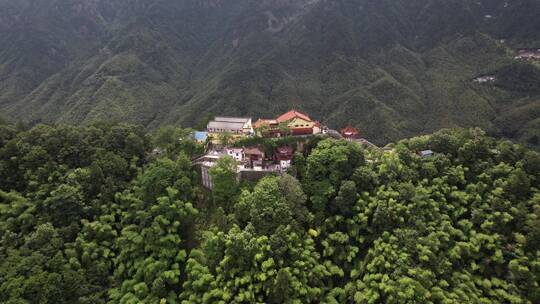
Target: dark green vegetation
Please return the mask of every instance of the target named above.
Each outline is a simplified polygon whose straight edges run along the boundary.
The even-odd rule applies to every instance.
[[[28,130],[0,123],[0,302],[12,304],[35,303],[402,303],[538,303],[540,299],[540,155],[508,141],[496,141],[477,129],[438,132],[432,135],[397,142],[394,152],[367,150],[353,143],[328,139],[321,141],[307,155],[297,153],[291,175],[265,178],[255,185],[237,185],[226,158],[211,172],[217,187],[213,194],[200,187],[198,175],[188,159],[201,148],[186,136],[187,130],[165,128],[153,135],[145,134],[140,127],[118,124],[96,124],[85,127],[49,126],[40,125]],[[436,152],[432,158],[420,158],[415,151],[429,148]],[[164,150],[160,157],[151,152],[156,146]]]
[[[539,68],[531,63],[514,67],[513,53],[516,48],[540,47],[540,3],[536,0],[273,0],[170,0],[148,1],[126,0],[0,0],[0,109],[4,116],[29,122],[91,123],[102,119],[137,123],[154,128],[163,124],[190,126],[203,125],[210,114],[245,115],[272,117],[292,107],[302,110],[335,128],[351,123],[373,142],[384,143],[448,127],[478,126],[497,136],[507,137],[537,148],[540,144],[540,95]],[[501,80],[493,85],[472,84],[473,77],[492,73],[501,74]]]

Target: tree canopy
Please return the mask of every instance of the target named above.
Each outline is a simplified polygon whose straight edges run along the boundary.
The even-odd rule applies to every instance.
[[[211,192],[202,187],[199,173],[189,160],[203,149],[188,137],[189,131],[172,127],[150,134],[137,126],[118,124],[97,124],[78,127],[37,125],[28,131],[7,125],[0,132],[0,302],[13,304],[32,303],[366,303],[539,303],[540,296],[540,154],[515,144],[490,138],[478,129],[443,130],[431,135],[402,140],[386,151],[362,147],[354,142],[331,139],[318,140],[308,150],[296,152],[290,174],[265,177],[255,184],[238,183],[233,158],[223,158],[210,171],[215,186]],[[421,157],[417,152],[429,149],[435,153],[432,157]],[[157,155],[152,152],[157,146],[168,152]]]

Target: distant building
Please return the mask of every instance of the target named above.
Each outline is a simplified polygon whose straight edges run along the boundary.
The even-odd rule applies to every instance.
[[[273,161],[265,163],[265,153],[258,147],[251,147],[249,148],[224,148],[222,151],[212,150],[208,152],[204,155],[192,160],[192,165],[200,169],[202,183],[205,188],[212,190],[214,185],[210,173],[210,169],[214,166],[220,158],[228,156],[233,157],[237,162],[236,172],[238,180],[243,180],[253,182],[255,182],[267,175],[274,175],[282,173],[282,168],[278,165],[273,163]]]
[[[282,147],[278,147],[274,152],[274,157],[275,163],[279,164],[281,170],[285,170],[291,167],[293,156],[294,158],[294,152],[293,148],[286,146]]]
[[[311,122],[312,120],[309,116],[303,113],[297,111],[293,109],[283,114],[276,119],[278,123],[289,122],[295,119],[300,119],[304,121]]]
[[[221,134],[229,134],[231,140],[235,140],[242,137],[249,136],[254,134],[251,118],[225,117],[215,117],[215,119],[209,122],[207,126],[208,136],[210,138],[213,145],[222,145],[221,138]]]
[[[349,139],[357,139],[359,135],[359,130],[351,126],[346,126],[348,127],[343,128],[340,133],[344,138]]]
[[[200,157],[193,160],[192,163],[195,166],[200,168],[201,174],[201,179],[204,187],[209,189],[213,189],[213,182],[211,176],[209,172],[210,168],[212,168],[220,158],[226,155],[226,154],[220,151],[213,150]]]
[[[223,133],[228,132],[233,134],[242,135],[249,135],[253,133],[252,121],[251,118],[224,117],[223,117],[215,117],[215,119],[209,122],[207,126],[207,131],[211,134]]]
[[[253,128],[254,128],[256,133],[261,136],[276,137],[281,137],[281,132],[279,127],[279,123],[274,119],[263,119],[261,118],[253,124]]]
[[[259,135],[271,137],[280,137],[288,135],[299,136],[325,133],[327,131],[326,127],[322,126],[320,122],[312,120],[308,115],[295,110],[291,110],[274,119],[260,119],[253,125]]]
[[[195,131],[193,134],[194,140],[200,143],[205,143],[208,137],[208,132],[200,131]]]
[[[253,125],[253,128],[256,129],[267,127],[269,128],[276,127],[279,125],[278,121],[274,119],[264,119],[260,118],[260,119],[256,121]]]
[[[540,49],[521,49],[520,51],[519,49],[514,59],[523,60],[540,60]]]
[[[496,79],[496,77],[492,76],[482,76],[474,79],[473,82],[480,83],[487,83],[494,82]]]
[[[265,155],[264,151],[261,148],[257,147],[248,147],[244,149],[244,157],[245,161],[250,168],[259,167],[263,167],[264,163]]]
[[[225,150],[226,154],[230,156],[239,162],[243,162],[244,160],[244,149],[242,148],[225,148]]]
[[[308,135],[317,134],[321,132],[321,127],[319,122],[313,120],[307,115],[303,113],[299,112],[295,110],[291,110],[279,116],[276,120],[280,124],[285,124],[290,131],[292,135],[296,136],[301,135]]]
[[[422,158],[426,158],[430,157],[434,155],[434,152],[431,150],[425,150],[418,152],[418,155],[422,157]]]

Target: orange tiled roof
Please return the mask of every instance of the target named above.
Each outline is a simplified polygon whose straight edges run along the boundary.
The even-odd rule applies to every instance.
[[[275,119],[262,119],[262,118],[258,120],[253,124],[254,129],[255,128],[259,128],[263,126],[267,126],[275,124],[279,124],[278,123]]]
[[[312,121],[312,119],[307,115],[302,113],[295,110],[291,110],[287,112],[278,117],[276,120],[280,123],[284,122],[289,121],[295,118],[300,118],[307,121]]]
[[[256,147],[250,147],[244,148],[244,153],[247,155],[264,155],[264,153],[260,148],[255,146]]]

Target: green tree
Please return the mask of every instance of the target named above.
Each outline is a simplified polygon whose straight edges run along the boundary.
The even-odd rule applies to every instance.
[[[285,303],[306,303],[317,302],[323,295],[323,281],[327,273],[325,267],[319,264],[319,257],[316,252],[313,240],[308,236],[298,234],[286,227],[282,232],[286,245],[283,254],[279,256],[273,255],[270,244],[271,240],[266,236],[256,234],[252,226],[248,225],[244,230],[236,226],[226,233],[222,232],[206,234],[202,246],[205,250],[197,253],[189,261],[191,270],[184,285],[184,291],[181,296],[184,303],[279,303],[283,298],[283,292],[288,295]]]
[[[109,293],[112,303],[136,302],[155,303],[166,300],[174,303],[180,292],[180,282],[181,274],[187,255],[187,246],[185,242],[192,217],[199,213],[189,202],[180,201],[179,191],[170,187],[166,189],[168,195],[158,197],[154,203],[146,203],[128,193],[119,197],[120,203],[130,206],[125,212],[130,214],[124,218],[122,231],[116,241],[119,251],[115,266],[114,277],[119,287],[111,289]]]
[[[319,218],[322,218],[325,210],[330,200],[335,194],[343,180],[349,179],[353,174],[355,169],[365,163],[364,154],[360,146],[354,143],[343,140],[337,141],[332,139],[328,139],[320,142],[307,159],[307,164],[304,182],[307,194],[310,195],[310,199]]]
[[[286,175],[282,177],[266,177],[259,182],[254,188],[252,192],[248,191],[243,192],[235,206],[235,213],[238,219],[243,223],[251,223],[258,233],[264,235],[270,235],[280,226],[285,226],[289,225],[301,231],[301,228],[310,222],[312,216],[306,208],[306,197],[301,188],[300,183],[291,176]]]
[[[203,147],[196,142],[193,137],[193,129],[184,129],[171,126],[163,126],[152,136],[152,143],[153,147],[157,147],[166,151],[166,155],[171,158],[174,158],[181,153],[192,156],[202,153]]]
[[[216,163],[209,171],[213,184],[212,192],[214,201],[216,204],[223,205],[227,208],[231,207],[233,201],[238,194],[239,187],[237,177],[237,163],[231,156],[223,156]]]
[[[226,147],[231,145],[233,141],[233,137],[232,133],[228,132],[221,132],[223,133],[219,133],[218,136],[219,141],[222,146]]]

